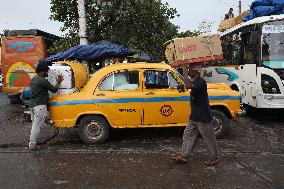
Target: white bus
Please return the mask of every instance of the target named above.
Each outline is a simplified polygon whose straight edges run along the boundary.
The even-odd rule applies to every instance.
[[[221,34],[222,47],[225,61],[215,63],[207,67],[202,70],[202,75],[208,82],[227,83],[232,89],[240,91],[242,98],[242,103],[248,106],[257,108],[274,109],[284,108],[284,15],[277,15],[273,16],[260,17],[238,25],[228,30]]]

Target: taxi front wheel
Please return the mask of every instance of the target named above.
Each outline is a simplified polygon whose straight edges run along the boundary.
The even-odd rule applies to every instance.
[[[78,126],[79,130],[79,135],[81,139],[84,143],[89,144],[102,143],[106,141],[109,136],[109,126],[106,120],[102,117],[94,115],[90,115],[90,116],[83,117],[80,121]]]
[[[212,114],[213,118],[212,125],[215,132],[216,139],[217,138],[224,138],[228,132],[229,128],[229,120],[225,113],[221,110],[217,109],[212,109]]]

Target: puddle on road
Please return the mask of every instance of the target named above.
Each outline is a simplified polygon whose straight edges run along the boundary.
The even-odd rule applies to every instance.
[[[65,184],[66,184],[70,181],[64,180],[56,180],[55,179],[54,184],[58,185]]]

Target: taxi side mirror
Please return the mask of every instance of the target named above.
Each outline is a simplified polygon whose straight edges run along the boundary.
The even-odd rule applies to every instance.
[[[177,90],[180,92],[185,92],[185,85],[184,84],[180,84],[177,86]]]

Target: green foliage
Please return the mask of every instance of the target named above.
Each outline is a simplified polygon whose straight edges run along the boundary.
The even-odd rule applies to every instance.
[[[3,30],[3,36],[6,37],[8,36],[9,30]]]
[[[71,33],[69,34],[68,34],[64,37],[59,40],[55,41],[52,46],[48,49],[48,53],[51,54],[55,54],[62,51],[68,50],[70,48],[79,44],[79,36],[78,38],[77,34]]]
[[[0,39],[3,37],[7,37],[9,32],[9,30],[3,30],[2,34],[1,32],[0,35],[1,33]],[[2,45],[2,40],[0,40],[0,48]]]
[[[204,35],[210,35],[212,32],[212,28],[213,22],[205,21],[205,20],[201,22],[198,27],[198,32],[199,30],[201,34]]]
[[[189,30],[186,30],[188,31],[178,33],[177,38],[191,37],[200,35],[200,32],[196,31],[193,31],[193,32]]]
[[[164,59],[164,53],[163,44],[164,42],[173,38],[178,35],[178,27],[169,21],[178,15],[176,9],[170,7],[167,3],[163,4],[160,0],[111,0],[111,5],[98,4],[96,0],[86,0],[86,5],[85,5],[87,21],[87,30],[89,43],[94,43],[101,40],[107,40],[116,43],[125,45],[130,48],[145,52],[153,57],[155,61],[160,61]],[[65,39],[55,43],[53,48],[49,51],[52,53],[67,49],[71,46],[77,45],[79,41],[78,36],[78,19],[77,0],[51,0],[51,19],[64,23],[64,26],[60,29],[63,31],[69,31]]]

